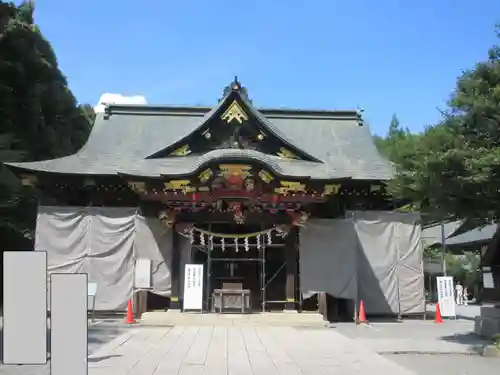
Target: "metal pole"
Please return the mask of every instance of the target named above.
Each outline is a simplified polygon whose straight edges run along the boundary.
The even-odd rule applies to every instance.
[[[213,248],[213,240],[209,237],[207,249],[207,283],[206,287],[207,299],[207,311],[210,312],[211,310],[211,306],[214,302],[211,297],[211,264],[212,260],[211,259],[211,255]],[[209,224],[209,232],[211,232],[211,224]]]
[[[263,279],[262,288],[262,312],[266,312],[266,284],[265,286],[266,280],[266,245],[264,236],[261,236],[262,252],[262,281]]]
[[[442,268],[442,272],[444,276],[447,276],[446,261],[446,256],[445,258],[446,252],[446,243],[445,228],[444,223],[445,222],[441,221],[441,238],[442,252],[441,256]]]

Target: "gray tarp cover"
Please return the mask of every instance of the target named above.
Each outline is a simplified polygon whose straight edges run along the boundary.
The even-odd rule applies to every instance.
[[[376,212],[350,212],[347,219],[334,219],[310,220],[300,234],[301,289],[305,293],[312,290],[326,292],[337,297],[364,301],[366,312],[374,314],[409,314],[425,312],[425,301],[420,219],[419,215],[414,213]],[[352,283],[352,276],[357,278],[356,288]]]
[[[135,260],[139,258],[152,259],[152,292],[169,297],[171,283],[170,279],[171,239],[172,231],[164,228],[156,218],[145,218],[139,214],[137,208],[64,207],[40,206],[38,211],[35,246],[35,250],[47,251],[48,261],[48,273],[88,273],[89,282],[97,282],[96,310],[110,310],[123,309],[128,299],[132,296]],[[187,257],[189,241],[182,240],[184,246],[182,250],[183,255]]]

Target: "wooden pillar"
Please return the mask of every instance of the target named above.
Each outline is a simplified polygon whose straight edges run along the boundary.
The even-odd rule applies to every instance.
[[[298,245],[297,241],[298,235],[296,226],[292,228],[286,238],[285,247],[285,258],[286,280],[285,289],[286,295],[286,299],[285,310],[296,310],[296,286],[298,270],[298,256],[297,258]]]
[[[172,229],[172,248],[171,271],[171,286],[170,309],[173,310],[180,310],[182,305],[181,286],[181,245],[180,236],[177,232],[175,224]]]

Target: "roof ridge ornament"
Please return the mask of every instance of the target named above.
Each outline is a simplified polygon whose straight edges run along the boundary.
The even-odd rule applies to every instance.
[[[227,86],[224,89],[222,98],[219,101],[223,99],[229,95],[233,92],[237,92],[243,97],[251,102],[251,101],[248,96],[248,92],[246,88],[247,87],[242,86],[239,80],[238,81],[238,76],[235,76],[233,81]]]

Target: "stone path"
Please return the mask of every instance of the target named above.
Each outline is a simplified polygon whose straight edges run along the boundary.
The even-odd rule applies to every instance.
[[[236,326],[224,327],[190,327],[176,326],[171,328],[163,327],[141,327],[130,331],[109,343],[89,357],[89,375],[174,375],[202,375],[249,375],[253,374],[266,375],[278,374],[287,375],[365,374],[376,375],[409,375],[414,373],[373,352],[352,340],[332,330],[324,329],[300,329],[289,327],[240,327]]]

